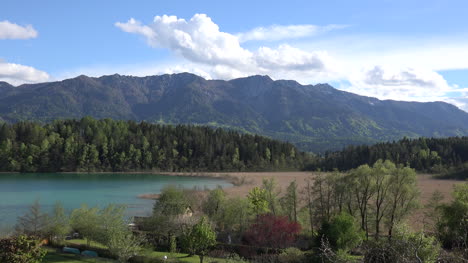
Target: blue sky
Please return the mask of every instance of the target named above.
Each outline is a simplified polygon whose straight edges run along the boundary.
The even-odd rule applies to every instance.
[[[468,111],[468,23],[465,18],[468,5],[466,1],[279,1],[128,1],[41,1],[3,0],[0,6],[0,79],[15,84],[60,80],[82,74],[97,76],[116,73],[139,76],[187,71],[214,79],[228,79],[256,74],[269,75],[275,79],[294,79],[305,84],[329,82],[337,88],[364,95],[387,99],[423,101],[446,101]]]

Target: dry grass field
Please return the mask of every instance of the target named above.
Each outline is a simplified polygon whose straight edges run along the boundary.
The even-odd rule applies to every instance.
[[[314,172],[232,172],[230,173],[164,173],[170,175],[199,176],[205,176],[225,178],[235,183],[234,187],[226,188],[225,190],[229,196],[238,196],[242,197],[246,196],[251,189],[256,186],[261,186],[263,179],[275,178],[283,193],[289,184],[289,183],[295,180],[300,188],[302,188],[306,178],[318,176],[318,173]],[[444,202],[447,202],[451,200],[451,193],[455,184],[463,183],[463,181],[440,179],[435,179],[432,175],[426,174],[417,174],[417,182],[420,192],[420,202],[422,207],[431,197],[431,196],[436,190],[442,193],[444,197]],[[423,225],[423,209],[419,209],[409,218],[408,222],[413,228],[420,229]]]
[[[254,186],[261,186],[263,179],[275,178],[282,190],[286,188],[291,181],[296,180],[296,181],[300,189],[306,178],[318,176],[317,172],[232,172],[230,173],[163,173],[169,175],[200,176],[205,176],[225,178],[238,184],[241,184],[225,189],[229,196],[245,196]],[[424,203],[429,199],[434,191],[438,190],[449,200],[454,184],[463,183],[463,181],[440,179],[435,179],[432,175],[424,174],[418,174],[418,186],[421,192],[421,202]]]

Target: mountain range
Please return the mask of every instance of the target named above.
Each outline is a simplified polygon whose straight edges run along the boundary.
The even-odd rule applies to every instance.
[[[410,102],[376,99],[338,90],[327,84],[302,85],[292,80],[273,80],[267,76],[253,76],[226,81],[222,80],[207,80],[191,73],[180,73],[155,76],[139,77],[117,75],[110,75],[97,78],[82,75],[75,78],[60,81],[35,84],[24,84],[16,87],[4,82],[0,82],[0,119],[6,122],[15,122],[26,120],[45,122],[66,118],[80,118],[84,116],[174,124],[185,124],[206,125],[234,129],[246,132],[259,134],[294,143],[305,151],[320,152],[339,149],[346,145],[370,143],[395,140],[405,137],[439,137],[468,135],[468,113],[450,104],[442,102]]]

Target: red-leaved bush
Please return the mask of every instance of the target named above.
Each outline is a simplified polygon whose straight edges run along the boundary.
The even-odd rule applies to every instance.
[[[270,214],[264,214],[258,216],[256,220],[243,235],[243,238],[246,243],[253,246],[276,248],[285,248],[290,246],[295,241],[298,234],[301,230],[300,224],[296,222],[292,222],[285,216],[277,216]]]

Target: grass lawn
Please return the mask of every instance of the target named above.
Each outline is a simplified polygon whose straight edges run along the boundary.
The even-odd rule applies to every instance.
[[[148,249],[146,249],[141,252],[141,256],[142,255],[154,258],[161,259],[166,255],[170,258],[174,258],[181,262],[192,263],[199,263],[199,258],[198,256],[194,256],[188,257],[188,254],[179,253],[175,253],[171,256],[169,252],[163,252],[155,251]],[[69,244],[71,244],[86,245],[86,241],[82,239],[74,239],[65,241]],[[99,243],[95,242],[91,242],[91,247],[102,248],[106,248],[105,246]],[[210,258],[205,257],[206,262],[210,262]]]
[[[67,240],[66,243],[70,244],[83,245],[87,245],[87,244],[86,240],[82,239],[73,239],[71,240]],[[107,247],[103,245],[102,244],[97,242],[91,241],[90,243],[90,247],[92,247],[106,249]]]
[[[177,259],[178,262],[189,263],[199,263],[199,256],[194,256],[188,257],[188,254],[182,253],[175,253],[171,255],[169,252],[163,252],[155,251],[148,249],[144,249],[139,255],[145,256],[156,259],[162,259],[166,255],[170,259]],[[67,240],[66,242],[71,245],[73,244],[82,245],[86,245],[86,241],[82,239],[73,239],[71,240]],[[78,261],[43,261],[47,263],[58,262],[98,262],[116,262],[111,260],[105,261],[79,261],[79,257],[74,259]],[[210,262],[214,261],[219,262],[223,262],[222,259],[213,258],[205,257],[204,262]],[[92,247],[99,248],[106,248],[105,246],[99,243],[95,242],[91,242],[91,251]],[[72,256],[71,258],[73,258],[73,254]],[[90,259],[84,258],[88,260]],[[67,254],[64,255],[68,256]]]
[[[199,263],[200,261],[198,256],[194,256],[188,257],[188,254],[179,253],[175,253],[171,255],[169,252],[163,252],[147,250],[142,252],[142,255],[154,258],[161,259],[166,255],[169,259],[174,258],[172,259],[176,259],[181,262],[192,263]],[[205,262],[210,262],[212,258],[205,257]]]
[[[148,249],[144,249],[141,253],[142,256],[152,257],[153,258],[162,259],[165,255],[169,258],[177,258],[180,262],[195,263],[199,263],[201,259],[197,256],[188,257],[187,258],[188,254],[179,253],[175,253],[171,256],[169,252],[164,252],[156,251]],[[65,241],[69,244],[86,245],[86,241],[83,239],[74,239]],[[105,246],[99,243],[95,242],[91,242],[91,247],[103,248],[107,248]],[[206,262],[210,262],[210,259],[207,257],[205,258]]]
[[[84,257],[72,254],[60,253],[56,250],[52,248],[47,248],[47,253],[42,262],[45,263],[99,263],[112,263],[117,261],[101,258],[92,258]]]

